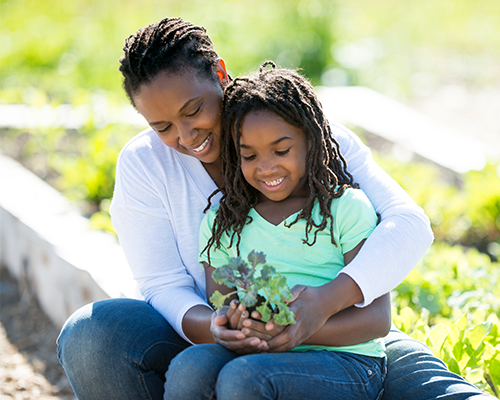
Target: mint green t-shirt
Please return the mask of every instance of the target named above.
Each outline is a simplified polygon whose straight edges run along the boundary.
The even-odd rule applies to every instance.
[[[287,226],[296,219],[297,213],[290,216],[278,225],[272,224],[259,215],[255,209],[251,209],[249,214],[253,221],[244,227],[241,234],[240,255],[244,260],[252,250],[263,252],[266,256],[266,262],[287,278],[287,284],[291,288],[295,285],[320,286],[334,279],[344,267],[344,254],[354,249],[362,240],[367,238],[376,226],[377,217],[372,205],[361,189],[347,189],[341,197],[332,201],[331,212],[334,223],[333,230],[336,246],[331,243],[330,222],[325,230],[318,232],[315,245],[311,246],[304,244],[306,221],[301,219],[291,226]],[[335,347],[308,345],[301,345],[291,351],[325,350],[350,352],[375,357],[384,356],[384,346],[382,340],[374,340],[369,342],[351,346]],[[210,265],[215,268],[228,264],[229,258],[238,256],[235,245],[229,247],[231,233],[224,235],[221,240],[221,248],[216,250],[214,246],[210,249]],[[210,210],[201,222],[199,239],[200,251],[205,248],[211,234],[217,208]],[[316,201],[312,214],[315,222],[321,221],[319,205]],[[198,257],[200,262],[208,262],[206,251]]]

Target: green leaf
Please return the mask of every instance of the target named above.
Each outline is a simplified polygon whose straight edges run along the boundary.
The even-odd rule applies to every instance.
[[[223,284],[230,288],[236,286],[236,278],[234,274],[234,270],[232,269],[230,265],[224,265],[215,269],[212,274],[212,277],[215,282],[219,284]]]
[[[217,290],[212,294],[212,295],[209,300],[213,304],[216,309],[220,309],[224,306],[224,302],[225,302],[227,296],[224,295]]]
[[[244,280],[248,279],[252,276],[254,272],[254,268],[249,266],[246,262],[241,259],[242,258],[236,257],[238,258],[231,258],[230,261],[230,265],[239,273],[239,277]]]
[[[485,322],[477,325],[467,331],[466,336],[468,338],[473,349],[477,349],[491,330],[492,326],[492,322]]]
[[[255,309],[260,313],[262,317],[262,321],[267,322],[271,319],[271,317],[272,313],[270,308],[269,307],[267,302],[264,302]]]
[[[287,325],[294,324],[296,323],[293,312],[287,308],[280,308],[279,313],[274,316],[274,319],[277,324],[282,325]]]
[[[269,281],[276,272],[275,268],[271,266],[267,265],[264,265],[261,270],[260,274],[260,278],[264,281]]]
[[[258,299],[258,293],[253,287],[251,288],[246,290],[246,291],[244,295],[241,299],[240,301],[243,306],[248,307],[246,308],[252,307],[257,303]]]
[[[494,359],[489,363],[488,370],[488,374],[491,380],[496,386],[496,387],[500,387],[500,360],[496,359]]]
[[[252,250],[248,256],[248,261],[252,264],[254,268],[259,264],[265,264],[266,262],[266,258],[263,252],[257,252],[254,250]]]
[[[465,345],[463,341],[457,341],[453,346],[453,350],[452,350],[455,360],[459,361],[462,359],[465,349]]]
[[[461,371],[459,366],[456,360],[452,359],[450,359],[447,364],[448,367],[450,371],[459,375],[461,374]]]
[[[427,342],[428,345],[436,356],[439,357],[444,343],[447,338],[450,328],[443,324],[438,324],[429,332],[429,336]]]

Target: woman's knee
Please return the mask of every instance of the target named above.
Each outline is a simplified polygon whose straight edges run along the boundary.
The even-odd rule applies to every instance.
[[[150,348],[157,342],[178,347],[172,357],[188,345],[183,339],[179,337],[162,316],[144,301],[125,298],[121,299],[109,299],[89,304],[81,308],[71,315],[63,327],[57,340],[58,346],[58,355],[63,366],[74,361],[89,359],[89,363],[99,365],[101,360],[107,364],[115,358],[125,356],[130,359],[143,357],[145,349]]]

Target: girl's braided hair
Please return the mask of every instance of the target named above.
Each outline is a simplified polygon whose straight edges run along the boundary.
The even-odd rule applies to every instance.
[[[219,57],[215,50],[214,46],[204,27],[195,25],[180,18],[166,18],[142,28],[127,38],[123,49],[124,53],[120,60],[120,70],[124,78],[123,86],[131,102],[135,107],[133,97],[139,92],[142,85],[150,83],[160,72],[165,71],[177,72],[184,68],[190,68],[197,72],[199,76],[216,79],[215,71]]]
[[[345,189],[349,187],[359,188],[346,168],[346,161],[339,150],[339,144],[332,135],[331,127],[324,114],[320,103],[311,84],[295,71],[286,69],[277,69],[273,61],[265,61],[257,74],[235,79],[225,90],[222,119],[221,150],[221,168],[223,175],[222,197],[212,229],[212,236],[204,250],[208,250],[208,257],[212,244],[220,248],[222,235],[233,230],[229,246],[232,246],[235,236],[238,256],[242,229],[252,219],[248,215],[250,209],[256,205],[258,200],[258,191],[248,184],[241,171],[240,142],[242,121],[249,112],[269,111],[276,114],[292,125],[303,130],[310,146],[306,157],[306,183],[309,194],[304,206],[290,226],[302,218],[307,221],[304,242],[310,246],[314,245],[318,232],[325,229],[330,221],[331,242],[335,244],[333,233],[333,217],[330,212],[332,200],[341,197]],[[320,207],[321,221],[314,221],[312,215],[313,206],[317,198]],[[265,70],[266,65],[272,65],[271,69]],[[313,237],[309,237],[314,228]],[[208,210],[211,198],[217,191],[209,199]]]

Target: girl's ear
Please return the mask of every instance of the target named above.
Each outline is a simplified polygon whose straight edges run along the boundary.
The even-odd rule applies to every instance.
[[[226,69],[224,60],[221,58],[219,58],[217,64],[216,69],[216,73],[218,77],[220,83],[223,88],[229,83],[229,78]]]

